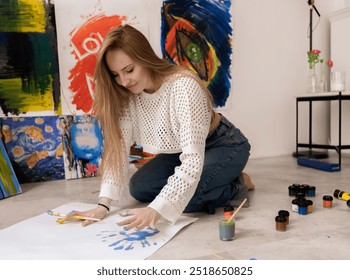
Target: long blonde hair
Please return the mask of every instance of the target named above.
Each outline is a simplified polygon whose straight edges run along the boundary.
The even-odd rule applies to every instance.
[[[94,102],[94,112],[96,113],[104,135],[104,153],[100,171],[103,171],[107,163],[112,168],[115,175],[120,178],[123,165],[123,156],[129,147],[125,147],[122,136],[119,120],[133,95],[125,88],[117,84],[107,65],[106,58],[106,54],[110,51],[121,49],[137,64],[144,68],[148,72],[153,83],[158,86],[169,77],[176,73],[182,73],[185,75],[190,75],[196,79],[207,93],[209,102],[212,102],[211,96],[205,86],[196,74],[182,67],[171,63],[157,56],[146,37],[140,31],[129,25],[123,25],[111,30],[104,39],[98,54],[95,72],[95,80],[96,84]]]

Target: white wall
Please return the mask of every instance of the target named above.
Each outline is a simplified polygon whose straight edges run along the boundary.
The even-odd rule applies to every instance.
[[[232,77],[232,104],[229,111],[222,112],[243,131],[249,139],[252,146],[251,158],[290,155],[295,151],[295,96],[305,94],[306,79],[308,71],[307,54],[309,47],[308,29],[309,23],[309,8],[306,0],[233,0],[233,12],[234,28]],[[329,21],[327,17],[329,13],[346,5],[342,0],[320,0],[315,2],[315,6],[322,16],[313,34],[313,48],[320,49],[326,58],[329,54]],[[328,115],[322,111],[318,112],[317,105],[314,110],[315,132],[318,126],[328,122]],[[328,125],[326,131],[320,135],[314,135],[315,140],[329,137]],[[314,11],[313,16],[314,28],[318,21],[318,17]]]

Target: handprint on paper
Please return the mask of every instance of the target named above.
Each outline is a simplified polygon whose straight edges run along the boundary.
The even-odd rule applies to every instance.
[[[104,231],[97,235],[103,239],[103,242],[108,242],[118,239],[107,246],[112,247],[115,250],[133,250],[138,245],[142,247],[151,246],[153,245],[146,239],[157,234],[160,230],[149,227],[144,228],[146,229],[140,230],[132,230],[130,231],[122,230],[118,233],[113,231]],[[157,243],[152,244],[157,246]]]

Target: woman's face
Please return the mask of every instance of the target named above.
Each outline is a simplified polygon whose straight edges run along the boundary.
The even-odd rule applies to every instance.
[[[108,51],[106,55],[106,59],[107,65],[115,80],[119,85],[124,87],[134,94],[138,94],[143,91],[151,93],[155,91],[154,85],[150,78],[149,74],[146,69],[139,65],[122,50],[118,49],[116,50]]]

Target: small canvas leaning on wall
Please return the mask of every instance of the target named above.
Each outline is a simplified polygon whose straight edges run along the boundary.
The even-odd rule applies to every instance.
[[[65,179],[74,179],[90,177],[94,177],[98,175],[98,169],[101,159],[103,148],[103,140],[102,131],[94,116],[88,115],[81,116],[60,116],[60,124],[59,124],[62,136],[64,165],[65,167]]]
[[[17,179],[6,151],[4,146],[1,140],[0,141],[0,200],[14,195],[22,193],[22,190]]]
[[[3,136],[3,141],[14,170],[20,183],[38,182],[65,179],[62,140],[61,133],[59,127],[59,116],[46,116],[44,117],[23,117],[3,118],[1,122],[1,129]]]

